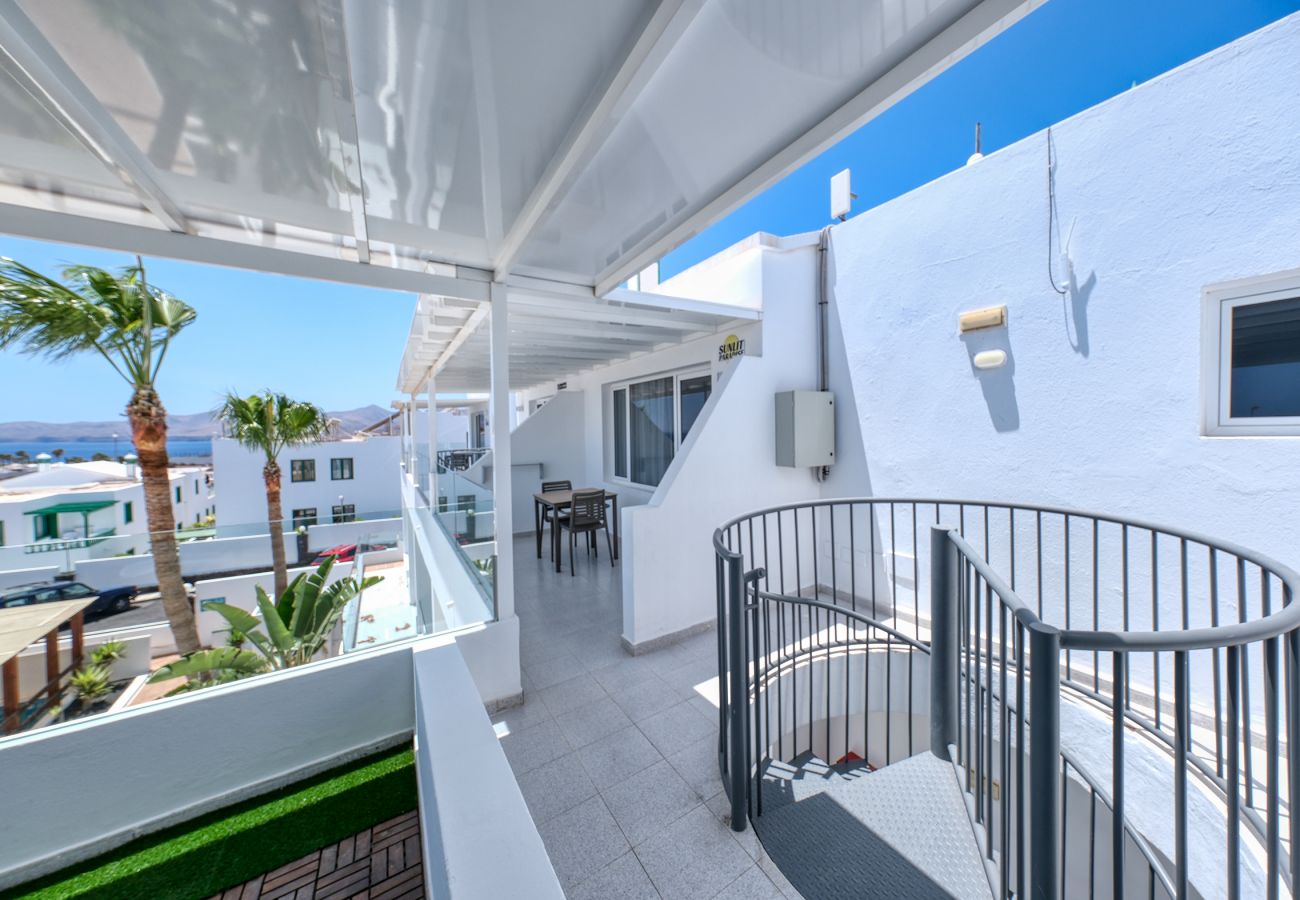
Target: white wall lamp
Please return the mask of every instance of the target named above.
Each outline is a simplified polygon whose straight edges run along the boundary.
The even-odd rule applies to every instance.
[[[967,311],[959,314],[959,333],[964,335],[974,332],[1005,327],[1007,323],[1007,310],[1005,305]],[[990,370],[1000,368],[1008,363],[1008,355],[1005,349],[991,348],[975,352],[971,361],[976,370]]]
[[[1007,361],[1007,355],[1005,351],[1001,349],[984,350],[975,354],[973,360],[973,365],[978,369],[983,370],[987,370],[999,368],[1005,365]]]

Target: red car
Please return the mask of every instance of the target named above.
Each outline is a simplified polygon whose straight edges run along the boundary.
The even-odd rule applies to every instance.
[[[318,566],[324,563],[327,559],[332,558],[337,562],[353,562],[358,552],[363,553],[386,549],[390,549],[392,545],[360,543],[340,545],[327,549],[319,553],[312,564]]]

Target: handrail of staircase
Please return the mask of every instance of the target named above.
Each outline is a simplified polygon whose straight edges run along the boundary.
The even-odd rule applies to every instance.
[[[1171,870],[1155,869],[1175,897],[1189,896],[1188,775],[1217,790],[1225,806],[1226,859],[1222,891],[1233,898],[1242,893],[1243,823],[1248,827],[1264,860],[1263,883],[1271,897],[1300,883],[1296,850],[1300,845],[1300,752],[1291,752],[1300,742],[1300,604],[1292,603],[1300,578],[1291,568],[1250,549],[1183,529],[1063,507],[929,498],[851,498],[774,506],[735,518],[715,530],[719,607],[719,673],[727,676],[721,706],[720,765],[745,760],[746,772],[730,766],[734,827],[743,829],[750,758],[736,752],[749,746],[757,687],[766,674],[749,652],[759,644],[757,607],[763,602],[799,603],[809,611],[863,623],[887,640],[923,647],[922,624],[931,627],[931,750],[943,758],[954,752],[984,829],[991,863],[998,847],[1002,895],[1059,896],[1065,889],[1059,849],[1063,764],[1077,771],[1093,791],[1114,803],[1112,854],[1121,870],[1111,876],[1116,897],[1123,896],[1123,839],[1127,832],[1153,861],[1149,846],[1124,815],[1124,726],[1134,723],[1166,744],[1173,758],[1175,820]],[[1060,750],[1060,689],[1067,687],[1111,714],[1112,789],[1109,799],[1081,763]],[[1023,747],[1029,747],[1032,816],[1018,818],[1013,836],[1008,805],[995,817],[992,798],[997,774],[1002,774],[1004,798],[1012,768],[1024,765]],[[1147,577],[1152,630],[1135,630],[1130,619],[1130,562],[1136,576]],[[1028,568],[1017,550],[1017,536],[1036,553],[1037,609],[1016,590],[1018,560],[1022,585]],[[1192,708],[1190,682],[1213,672],[1213,711]],[[865,593],[833,586],[846,576],[852,580],[870,575],[872,617],[856,612]],[[1025,828],[1044,821],[1055,825],[1031,828],[1040,845],[1011,865],[1010,841],[1023,842]],[[1076,574],[1091,575],[1092,628],[1071,627],[1070,616],[1087,612],[1087,587]],[[1173,701],[1162,701],[1161,661],[1173,655]],[[1159,627],[1171,582],[1177,592],[1173,627]],[[1060,604],[1067,627],[1043,620],[1044,602]],[[919,539],[925,509],[933,508],[933,532],[926,548]],[[929,610],[925,609],[921,558],[929,549]],[[1000,546],[991,548],[992,518],[1008,522]],[[1124,629],[1100,627],[1102,619],[1118,615],[1121,596]],[[855,524],[873,540],[870,552],[852,536]],[[1009,560],[1009,581],[991,560],[1000,554]],[[784,585],[790,557],[794,559],[794,595]],[[1191,625],[1207,599],[1209,626]],[[1054,527],[1063,546],[1046,547],[1045,531]],[[1072,654],[1092,656],[1091,672],[1079,668]],[[1235,605],[1221,585],[1235,573]],[[1250,692],[1262,688],[1263,715],[1251,703]],[[837,642],[815,644],[829,663]],[[900,584],[912,592],[912,607],[900,601]],[[1101,613],[1103,580],[1113,606]],[[810,582],[797,571],[802,560],[813,569]],[[848,529],[847,555],[834,531]],[[897,508],[903,511],[902,539],[895,533]],[[769,589],[778,565],[782,589]],[[1188,567],[1190,550],[1207,559]],[[1122,591],[1115,557],[1122,548]],[[883,600],[875,581],[886,571]],[[911,637],[894,626],[911,621]],[[1162,721],[1172,705],[1173,729]],[[1102,547],[1103,528],[1116,534]],[[889,615],[875,617],[878,599]],[[1148,536],[1146,549],[1129,539]],[[1191,670],[1192,655],[1207,662]],[[810,539],[800,548],[800,526]],[[911,560],[911,586],[903,567]],[[1290,824],[1283,835],[1283,806]]]

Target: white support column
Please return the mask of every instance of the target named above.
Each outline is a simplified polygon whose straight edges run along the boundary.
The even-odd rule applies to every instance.
[[[437,399],[436,376],[431,375],[427,383],[428,414],[427,427],[430,450],[430,464],[431,470],[436,476],[437,468],[436,457],[438,446],[437,408]]]
[[[414,476],[414,422],[412,414],[415,397],[408,394],[409,402],[402,405],[401,414],[401,423],[403,439],[402,445],[403,457],[406,472],[410,475]]]
[[[427,465],[430,488],[429,492],[430,504],[434,509],[438,509],[437,448],[437,420],[436,416],[437,406],[437,394],[435,377],[431,375],[426,384],[427,405],[426,410],[426,440],[428,455]]]
[[[492,454],[492,487],[494,503],[494,521],[497,551],[496,574],[498,619],[504,621],[514,618],[513,543],[511,457],[510,435],[511,403],[509,380],[509,338],[506,287],[502,283],[492,283],[490,294],[490,393],[489,414]]]

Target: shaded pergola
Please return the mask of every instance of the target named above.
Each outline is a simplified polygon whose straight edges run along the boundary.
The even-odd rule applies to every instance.
[[[84,658],[84,611],[95,599],[90,598],[29,605],[0,610],[0,692],[3,698],[3,717],[0,721],[0,734],[14,733],[60,701],[63,679],[82,665]],[[19,680],[19,656],[25,649],[41,640],[45,642],[46,668],[46,682],[43,688],[32,700],[43,698],[29,710],[23,709]],[[69,623],[72,641],[70,666],[60,669],[59,630],[65,623]]]
[[[43,507],[27,510],[23,514],[30,516],[54,516],[57,526],[57,517],[64,514],[75,515],[80,515],[82,520],[82,537],[88,540],[92,536],[89,522],[89,518],[92,513],[114,506],[117,501],[113,500],[97,500],[99,501],[62,502]],[[57,532],[53,537],[58,537]]]

